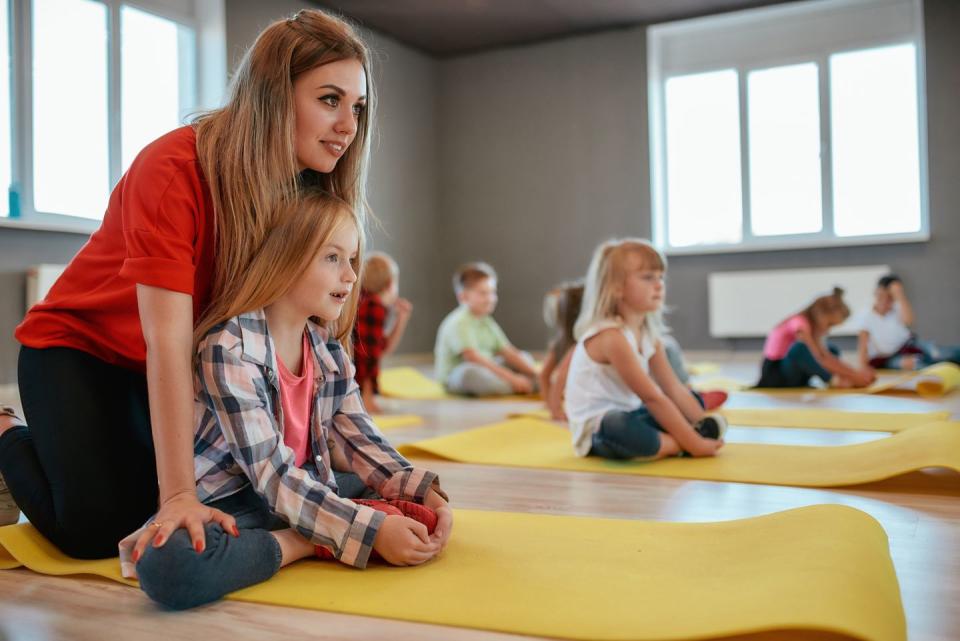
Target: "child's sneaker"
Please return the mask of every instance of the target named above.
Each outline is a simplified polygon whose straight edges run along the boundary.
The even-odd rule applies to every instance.
[[[723,416],[716,414],[710,414],[701,419],[694,427],[695,431],[705,438],[717,440],[723,437],[727,429],[727,424]]]
[[[0,475],[0,526],[12,525],[19,521],[20,511],[11,494],[2,475]]]
[[[380,499],[353,499],[355,503],[373,508],[388,515],[403,516],[413,519],[425,525],[428,530],[428,534],[432,534],[435,529],[438,520],[435,512],[425,506],[410,501],[400,500],[387,501]],[[333,553],[325,547],[317,545],[314,552],[318,558],[326,560],[333,559]],[[374,551],[370,557],[374,558],[381,558]]]
[[[704,408],[707,412],[718,408],[722,406],[728,398],[728,393],[721,390],[712,390],[708,391],[702,392],[700,394],[704,404]]]

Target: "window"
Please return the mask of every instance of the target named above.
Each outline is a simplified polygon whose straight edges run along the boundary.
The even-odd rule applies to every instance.
[[[0,54],[7,57],[1,73],[12,70],[12,78],[0,77],[0,185],[10,185],[10,207],[0,207],[0,224],[91,231],[103,216],[111,190],[139,151],[150,141],[187,121],[191,113],[216,105],[226,79],[222,0],[27,0],[15,3],[0,0]],[[10,132],[18,133],[11,145]]]
[[[744,250],[923,240],[928,238],[923,110],[920,0],[827,0],[792,4],[652,27],[648,33],[652,201],[654,241],[670,253]]]

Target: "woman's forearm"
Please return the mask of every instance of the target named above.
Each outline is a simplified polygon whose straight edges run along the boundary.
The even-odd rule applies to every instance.
[[[138,284],[137,291],[140,316],[146,347],[146,363],[151,425],[155,448],[161,503],[181,493],[196,492],[193,461],[194,403],[192,365],[193,304],[191,295]]]

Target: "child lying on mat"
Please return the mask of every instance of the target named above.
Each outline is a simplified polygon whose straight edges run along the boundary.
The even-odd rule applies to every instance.
[[[581,310],[584,287],[581,281],[562,284],[548,292],[544,300],[544,319],[553,337],[548,345],[545,359],[540,372],[540,390],[551,416],[555,420],[567,421],[564,409],[564,392],[575,345],[574,325]],[[668,334],[661,334],[661,341],[670,364],[679,381],[685,385],[690,381],[683,362],[683,355],[676,340]],[[707,410],[720,407],[727,399],[726,391],[707,391],[700,394]]]
[[[843,290],[835,287],[831,294],[819,297],[802,311],[784,320],[771,331],[765,342],[761,378],[757,384],[758,388],[803,387],[810,386],[812,378],[817,377],[834,387],[865,387],[876,380],[875,372],[869,367],[854,368],[840,360],[840,350],[826,340],[830,328],[844,322],[850,315],[849,309],[843,300]]]
[[[606,242],[596,249],[587,274],[582,308],[574,329],[578,341],[571,359],[565,391],[565,405],[576,453],[614,459],[667,457],[685,452],[694,456],[713,456],[723,445],[722,437],[726,426],[721,416],[705,415],[700,398],[679,381],[670,364],[662,344],[665,259],[648,241],[628,238]]]
[[[504,396],[512,393],[527,394],[536,390],[537,373],[533,359],[513,346],[492,316],[497,304],[497,276],[492,267],[486,263],[476,262],[461,266],[454,275],[453,284],[459,307],[447,315],[439,327],[435,345],[435,375],[448,392],[473,396]]]
[[[399,272],[396,262],[386,254],[373,251],[364,261],[362,273],[360,301],[352,338],[357,380],[366,411],[379,415],[382,411],[374,395],[379,393],[378,379],[381,360],[395,349],[404,334],[412,309],[411,302],[399,297]],[[385,330],[389,308],[394,309],[395,317],[390,333]]]
[[[892,273],[880,279],[874,293],[874,303],[872,307],[862,311],[855,316],[853,323],[859,330],[858,352],[861,364],[865,367],[916,370],[941,361],[949,361],[960,364],[960,346],[943,347],[928,341],[918,339],[911,329],[914,321],[913,308],[905,292],[901,279]]]
[[[357,307],[356,269],[362,242],[356,219],[347,204],[317,190],[304,195],[295,214],[277,218],[286,222],[271,232],[251,263],[245,282],[231,283],[216,298],[197,326],[195,465],[198,495],[202,502],[234,516],[235,524],[228,532],[218,524],[207,524],[205,542],[193,549],[190,533],[154,521],[121,543],[121,560],[136,539],[131,555],[142,589],[153,599],[171,608],[188,608],[219,599],[228,593],[269,579],[283,566],[313,555],[363,569],[374,556],[394,565],[416,565],[434,558],[444,547],[452,530],[452,514],[434,473],[413,467],[385,440],[363,408],[350,359],[340,341],[349,336]],[[350,499],[378,495],[387,500]]]

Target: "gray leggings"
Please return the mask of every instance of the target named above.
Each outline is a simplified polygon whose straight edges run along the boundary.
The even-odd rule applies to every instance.
[[[141,588],[151,599],[171,609],[187,609],[218,600],[231,592],[268,580],[280,569],[282,550],[270,531],[290,528],[288,523],[271,512],[266,502],[248,486],[239,492],[209,505],[235,517],[240,536],[236,537],[225,532],[219,524],[209,523],[205,526],[206,546],[203,552],[197,553],[186,530],[181,528],[174,532],[163,547],[157,548],[148,545],[136,568]],[[355,474],[336,473],[340,496],[351,498],[376,498],[377,494],[365,486]]]
[[[513,389],[509,383],[486,368],[469,362],[463,362],[456,366],[450,373],[446,381],[444,381],[446,389],[451,393],[472,396],[503,396],[513,394]],[[502,358],[496,356],[495,361],[498,365],[511,369]],[[522,355],[533,365],[534,360],[530,354],[522,351]],[[533,380],[535,387],[537,382]]]

